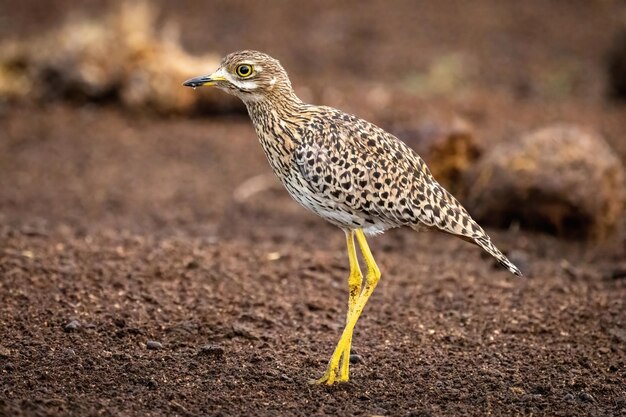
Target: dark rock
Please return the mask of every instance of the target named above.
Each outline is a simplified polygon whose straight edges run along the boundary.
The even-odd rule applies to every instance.
[[[191,270],[199,268],[200,264],[196,260],[192,260],[188,262],[187,263],[185,266],[186,268],[187,269]]]
[[[579,395],[580,400],[584,402],[595,402],[595,398],[590,394],[583,391]]]
[[[8,362],[4,365],[4,369],[9,372],[15,370],[15,366],[11,362]]]
[[[151,340],[150,340],[146,342],[146,347],[151,350],[155,350],[162,349],[163,347],[163,346],[160,342]]]
[[[537,384],[539,385],[535,385],[532,389],[532,393],[536,395],[540,395],[544,396],[549,395],[551,391],[551,387],[548,385],[543,385]]]
[[[72,320],[64,326],[64,331],[67,332],[71,332],[79,330],[81,326],[78,320]]]
[[[554,125],[529,134],[516,141],[499,145],[490,150],[465,179],[467,194],[466,205],[477,221],[482,224],[507,228],[511,223],[519,222],[523,228],[534,229],[566,237],[585,238],[604,238],[618,225],[623,213],[625,174],[619,158],[599,134],[568,125]]]
[[[626,278],[626,267],[620,266],[621,267],[616,267],[609,271],[605,274],[605,277],[609,279],[613,279],[617,280],[618,279],[622,279]]]
[[[363,358],[360,355],[356,354],[351,354],[349,358],[351,364],[358,364],[363,362]]]
[[[608,90],[610,96],[615,99],[626,100],[626,28],[622,28],[614,38],[613,43],[608,54],[608,63],[607,67],[608,73]]]
[[[225,354],[225,349],[221,346],[214,344],[209,344],[202,346],[199,350],[198,355],[213,357],[221,357]]]
[[[567,393],[563,398],[563,400],[569,402],[573,402],[575,399],[574,395],[570,393]]]

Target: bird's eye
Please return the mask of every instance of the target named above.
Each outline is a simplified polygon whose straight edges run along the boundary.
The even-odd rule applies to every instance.
[[[241,64],[236,67],[236,74],[241,77],[244,78],[248,77],[252,75],[253,69],[251,65],[247,64]]]

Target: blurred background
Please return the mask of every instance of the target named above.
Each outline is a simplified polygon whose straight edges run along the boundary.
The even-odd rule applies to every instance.
[[[423,156],[440,182],[453,192],[531,280],[519,287],[472,246],[448,237],[393,230],[371,243],[391,281],[381,284],[380,299],[371,308],[378,321],[362,322],[372,343],[360,347],[388,381],[404,372],[406,385],[377,386],[354,407],[376,414],[413,410],[453,413],[452,404],[465,404],[484,416],[483,403],[491,401],[501,414],[549,413],[560,400],[571,414],[588,414],[601,402],[617,414],[626,408],[619,376],[624,376],[626,244],[624,209],[626,146],[626,2],[617,0],[263,1],[219,0],[147,1],[1,0],[0,5],[0,247],[1,297],[0,359],[10,362],[14,400],[28,396],[41,367],[83,387],[66,388],[80,398],[116,398],[112,390],[84,388],[106,383],[96,371],[119,372],[129,399],[116,403],[121,410],[144,407],[132,397],[150,389],[153,401],[173,413],[206,414],[215,407],[264,407],[253,380],[272,378],[273,394],[285,388],[294,410],[301,412],[299,385],[279,375],[321,369],[327,356],[318,343],[333,345],[343,311],[346,264],[342,234],[293,203],[271,172],[242,104],[218,90],[182,88],[183,80],[214,71],[225,54],[242,49],[259,49],[281,60],[302,100],[336,107],[369,120],[400,137]],[[510,362],[524,371],[518,387],[505,386],[503,397],[484,399],[493,375],[475,374],[483,359],[508,376]],[[211,361],[188,365],[189,353],[208,339],[221,344],[202,352],[221,357],[238,371],[227,375]],[[39,347],[51,342],[58,353],[69,347],[92,362],[73,374],[65,357],[47,356]],[[142,357],[145,338],[161,340],[169,356],[158,366]],[[226,392],[235,385],[248,388],[249,402],[199,396],[208,389]],[[176,368],[194,381],[200,370],[221,378],[185,385],[170,371]],[[402,339],[394,353],[378,353],[375,347],[417,333],[422,339]],[[417,379],[427,396],[420,404],[407,397]],[[187,393],[167,401],[157,392],[173,385]],[[328,412],[309,391],[307,414]],[[554,359],[571,360],[562,379],[553,368]],[[270,345],[283,348],[284,362],[267,353]],[[433,385],[438,379],[454,380],[447,371],[463,374],[448,386]],[[510,358],[502,363],[490,356],[490,346]],[[98,356],[103,349],[119,360],[119,367]],[[471,360],[454,349],[476,347]],[[251,345],[258,360],[246,369]],[[49,395],[65,396],[48,380]],[[8,402],[12,416],[25,404]],[[353,409],[338,405],[335,413],[346,415]],[[76,410],[90,410],[88,401],[78,403]],[[406,369],[407,357],[421,366]],[[127,362],[135,365],[133,377],[128,376]],[[48,338],[32,348],[38,334]],[[38,331],[21,328],[24,319]],[[529,369],[526,358],[538,358]]]
[[[15,218],[56,222],[88,218],[126,227],[137,224],[178,228],[187,221],[192,229],[219,227],[225,209],[233,205],[232,190],[242,185],[246,200],[266,191],[279,193],[254,140],[241,103],[217,91],[182,89],[179,81],[215,70],[222,56],[238,49],[259,49],[279,58],[290,74],[297,92],[305,101],[331,105],[367,118],[400,136],[425,158],[438,178],[466,204],[479,220],[500,227],[517,226],[563,236],[606,238],[619,228],[623,212],[623,162],[626,151],[624,136],[625,5],[617,1],[502,2],[483,0],[469,3],[460,1],[430,2],[274,2],[270,4],[234,1],[141,2],[99,1],[71,2],[3,2],[0,6],[0,94],[3,130],[2,216],[6,222]],[[267,204],[264,197],[249,207]]]

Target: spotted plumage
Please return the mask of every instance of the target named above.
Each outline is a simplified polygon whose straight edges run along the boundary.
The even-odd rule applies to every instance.
[[[462,238],[480,246],[516,275],[521,276],[520,272],[493,244],[485,232],[471,217],[458,201],[435,180],[421,157],[399,139],[372,123],[330,107],[303,103],[294,93],[287,74],[278,61],[265,54],[254,51],[240,51],[227,56],[213,75],[189,80],[184,84],[190,86],[213,85],[241,98],[246,105],[258,137],[271,167],[292,197],[303,206],[347,232],[349,249],[353,233],[377,234],[394,227],[407,226],[417,230],[439,230]],[[339,381],[348,378],[334,368],[332,359],[326,377],[321,382],[332,383],[339,372]],[[356,234],[367,262],[367,249]],[[350,309],[358,307],[356,299],[351,301]],[[377,271],[377,267],[368,263],[368,269]],[[344,350],[349,345],[342,336]]]

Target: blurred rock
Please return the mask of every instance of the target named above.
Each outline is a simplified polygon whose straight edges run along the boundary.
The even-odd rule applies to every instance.
[[[461,190],[461,180],[465,172],[474,164],[481,154],[481,150],[470,124],[459,117],[448,119],[429,120],[420,123],[415,126],[398,126],[391,129],[393,133],[418,153],[426,162],[437,181],[454,194],[458,195]]]
[[[604,273],[604,277],[610,279],[622,279],[626,278],[626,267],[621,266],[617,266],[608,271]]]
[[[3,41],[0,45],[0,99],[10,100],[33,99],[42,101],[52,99],[66,99],[103,102],[118,102],[131,109],[151,110],[164,113],[222,112],[242,109],[241,104],[233,98],[209,89],[194,91],[181,85],[184,80],[194,76],[206,74],[219,67],[220,57],[215,55],[192,56],[184,51],[179,43],[178,29],[172,22],[166,23],[160,31],[156,29],[157,12],[149,2],[128,2],[124,2],[116,9],[96,20],[73,18],[59,28],[35,38]]]
[[[72,320],[64,326],[64,331],[67,332],[73,332],[79,330],[81,326],[79,321],[76,320]]]
[[[214,344],[209,344],[202,346],[199,350],[198,355],[200,355],[212,357],[221,357],[225,354],[225,350],[222,346]]]
[[[3,346],[0,345],[0,359],[6,359],[10,357],[11,357],[11,351],[7,348]]]
[[[612,45],[608,53],[608,63],[607,67],[608,73],[608,89],[611,97],[622,100],[626,100],[626,28],[622,28],[614,38]]]
[[[562,236],[582,238],[603,238],[617,225],[623,215],[624,201],[624,171],[619,159],[599,134],[568,125],[556,125],[538,130],[523,137],[518,141],[499,145],[490,150],[465,179],[467,194],[466,204],[478,222],[494,226],[507,227],[513,222],[519,222],[522,226]]]
[[[350,354],[349,358],[350,364],[358,364],[363,362],[363,357],[357,354]]]
[[[163,346],[160,342],[152,340],[148,340],[146,343],[146,345],[147,349],[152,350],[158,350],[163,348]]]
[[[595,402],[595,398],[590,394],[586,392],[582,391],[579,395],[580,400],[584,402]]]
[[[611,334],[615,341],[618,341],[622,343],[626,343],[626,329],[624,329],[617,327],[615,327],[608,330],[609,334]]]

